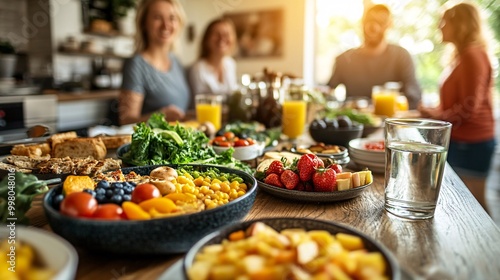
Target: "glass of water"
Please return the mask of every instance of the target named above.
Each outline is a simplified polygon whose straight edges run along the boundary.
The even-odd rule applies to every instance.
[[[385,120],[385,128],[384,132],[386,152],[385,175],[385,209],[390,213],[399,217],[415,220],[428,219],[433,217],[437,203],[445,166],[451,131],[451,123],[436,120],[422,119],[402,119],[390,118]]]

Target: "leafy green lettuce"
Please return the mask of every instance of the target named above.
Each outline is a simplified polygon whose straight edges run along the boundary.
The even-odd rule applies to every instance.
[[[138,166],[164,164],[208,164],[224,166],[242,170],[251,174],[252,170],[248,165],[232,157],[234,150],[232,148],[219,155],[208,145],[209,139],[203,132],[193,129],[184,127],[179,124],[172,125],[166,121],[163,114],[154,113],[146,123],[139,123],[135,126],[129,151],[122,156],[124,161]]]

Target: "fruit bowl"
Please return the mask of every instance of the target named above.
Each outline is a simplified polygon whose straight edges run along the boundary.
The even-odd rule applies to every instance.
[[[52,188],[44,197],[43,205],[47,219],[53,231],[66,239],[74,245],[93,251],[106,252],[121,254],[169,254],[184,253],[199,239],[210,232],[225,225],[233,223],[245,217],[250,210],[255,200],[257,185],[255,178],[249,174],[238,170],[217,166],[220,171],[235,174],[242,178],[247,185],[247,190],[245,194],[225,204],[214,208],[193,213],[146,220],[120,220],[116,221],[91,219],[67,216],[60,213],[53,205],[55,197],[62,192],[62,185]],[[134,172],[140,175],[146,175],[159,166],[144,166],[140,167],[121,168],[123,174]],[[205,165],[188,165],[200,171],[204,171],[215,166]],[[177,169],[180,165],[168,165]]]
[[[242,222],[225,227],[206,236],[194,245],[188,252],[183,260],[183,268],[184,276],[188,279],[189,272],[194,273],[203,273],[208,267],[201,265],[196,266],[196,262],[203,258],[196,259],[196,257],[206,246],[220,244],[232,234],[239,231],[252,232],[256,234],[251,238],[260,238],[265,240],[264,235],[275,237],[275,240],[282,242],[284,237],[287,241],[293,237],[290,230],[287,238],[285,234],[280,234],[280,238],[276,237],[277,232],[287,229],[292,229],[296,232],[300,229],[307,231],[326,231],[337,241],[341,239],[335,234],[341,233],[350,235],[360,239],[361,246],[364,248],[359,251],[365,250],[370,253],[379,253],[380,259],[385,269],[382,269],[385,278],[397,280],[401,279],[401,273],[396,259],[384,245],[365,234],[344,224],[315,219],[303,218],[289,218],[280,217],[276,218],[267,218]],[[309,263],[318,263],[319,259],[309,255],[310,261],[302,265],[296,264],[306,271]],[[257,222],[273,229],[274,231],[269,232],[268,228],[262,226],[250,228]],[[255,262],[250,269],[257,270]],[[300,279],[312,279],[310,275]],[[336,250],[343,250],[339,242],[340,248],[336,246]],[[303,259],[305,254],[300,254],[299,259]],[[282,275],[281,279],[287,279],[286,275]],[[303,250],[302,252],[306,251],[310,254],[312,250]],[[229,256],[229,249],[224,252]],[[251,256],[259,257],[258,253]],[[258,244],[265,244],[263,241]],[[349,254],[345,250],[343,253]],[[278,251],[275,247],[271,248]],[[364,262],[364,265],[370,265]],[[240,240],[236,242],[246,241]],[[244,251],[244,248],[239,249]],[[317,244],[314,240],[313,243]]]

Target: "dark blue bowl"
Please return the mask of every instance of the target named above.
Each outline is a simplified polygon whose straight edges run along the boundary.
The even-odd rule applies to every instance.
[[[202,165],[190,165],[201,171],[211,167],[216,167],[222,172],[237,174],[244,180],[248,187],[246,194],[224,205],[211,209],[191,214],[141,221],[107,221],[72,217],[63,215],[53,207],[53,198],[62,192],[62,185],[53,188],[44,196],[43,205],[47,219],[53,231],[69,241],[73,245],[94,251],[124,254],[167,254],[184,253],[200,238],[221,227],[238,221],[245,217],[253,205],[256,196],[257,182],[253,176],[241,171],[218,166]],[[133,171],[140,175],[147,175],[157,166],[131,167],[122,169],[123,173],[127,174]],[[180,165],[168,165],[175,168]]]
[[[285,229],[296,228],[302,228],[306,230],[325,230],[333,234],[340,233],[346,233],[358,236],[362,239],[366,250],[372,252],[381,252],[387,265],[386,270],[386,274],[389,279],[398,280],[402,277],[398,264],[395,258],[386,247],[377,242],[370,237],[359,231],[342,224],[328,221],[306,218],[295,218],[281,217],[279,218],[266,218],[247,221],[227,226],[206,236],[196,243],[188,252],[183,260],[183,272],[186,279],[188,279],[187,272],[194,262],[196,254],[205,246],[213,244],[220,244],[222,240],[227,239],[230,233],[240,230],[246,230],[252,224],[256,222],[262,222],[278,231]]]

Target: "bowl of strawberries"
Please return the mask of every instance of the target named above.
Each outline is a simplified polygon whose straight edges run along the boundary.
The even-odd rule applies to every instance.
[[[254,175],[261,189],[277,197],[294,200],[314,202],[331,202],[351,199],[360,195],[373,181],[373,177],[370,170],[366,170],[354,172],[348,171],[344,171],[341,165],[335,163],[326,165],[324,161],[314,154],[310,153],[302,155],[299,159],[292,162],[278,159],[264,161],[257,167],[257,171]]]

